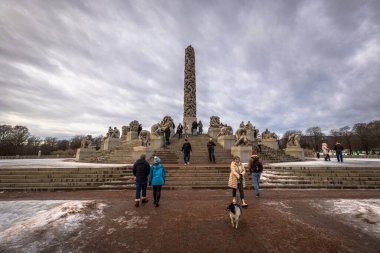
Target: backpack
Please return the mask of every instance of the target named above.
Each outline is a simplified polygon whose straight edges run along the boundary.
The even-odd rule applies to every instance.
[[[250,169],[250,173],[262,173],[263,169],[263,165],[262,164],[258,159],[253,159],[252,157],[252,165]]]

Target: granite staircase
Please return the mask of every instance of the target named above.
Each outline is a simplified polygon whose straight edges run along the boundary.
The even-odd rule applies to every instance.
[[[183,164],[183,155],[181,151],[184,142],[184,138],[178,139],[176,136],[170,139],[170,145],[159,149],[154,153],[154,157],[156,155],[161,158],[162,163],[166,163]],[[196,135],[198,136],[189,135],[187,139],[190,143],[192,147],[192,152],[190,160],[190,164],[208,164],[209,162],[207,146],[207,141],[208,143],[210,137],[207,135]],[[216,146],[214,152],[216,159],[216,163],[230,163],[232,160],[232,156],[229,150],[225,150],[221,145],[215,142]],[[149,161],[153,161],[152,159]]]
[[[275,163],[288,162],[294,162],[301,161],[301,159],[285,154],[286,153],[282,150],[275,150],[269,147],[262,145],[261,146],[261,151],[258,151],[257,153],[264,165],[265,164]]]
[[[4,168],[0,169],[0,191],[61,191],[84,190],[113,190],[134,189],[134,179],[131,166],[116,166],[114,167],[90,168]],[[380,189],[380,168],[346,167],[333,168],[313,167],[283,167],[265,166],[261,181],[261,188],[281,188],[298,189],[302,188],[337,189]],[[228,164],[220,164],[198,165],[194,164],[186,165],[176,165],[173,164],[164,166],[167,173],[166,185],[162,188],[167,189],[227,189],[228,181],[230,170]],[[246,181],[247,188],[252,188],[251,178],[247,172]]]
[[[141,142],[138,140],[132,140],[134,141],[123,142],[122,145],[111,150],[101,150],[97,151],[94,155],[84,160],[84,162],[109,163],[128,164],[130,164],[134,162],[133,158],[132,160],[131,152],[133,151],[133,147],[140,146]]]

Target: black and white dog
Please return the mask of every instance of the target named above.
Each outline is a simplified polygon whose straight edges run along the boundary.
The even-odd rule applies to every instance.
[[[236,228],[237,230],[238,226],[239,220],[242,213],[242,210],[240,205],[235,203],[231,203],[227,208],[226,210],[229,211],[229,215],[231,220],[232,227]]]

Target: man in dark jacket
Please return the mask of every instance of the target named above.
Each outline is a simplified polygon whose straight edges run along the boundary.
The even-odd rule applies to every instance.
[[[259,185],[261,174],[263,171],[263,166],[256,153],[256,151],[253,151],[252,154],[251,158],[250,158],[248,163],[248,167],[252,176],[253,184],[255,190],[256,196],[256,197],[260,197]]]
[[[192,151],[191,144],[187,141],[189,140],[185,139],[185,142],[182,147],[182,151],[184,156],[184,161],[185,165],[188,165],[189,164],[190,156]]]
[[[143,204],[149,202],[146,198],[146,193],[148,178],[150,171],[150,166],[148,162],[147,163],[145,154],[142,154],[138,160],[134,163],[133,168],[133,174],[136,178],[136,193],[135,206],[139,208],[140,200],[140,195],[142,190],[142,201],[141,201]]]
[[[210,163],[212,162],[216,163],[215,162],[214,148],[216,145],[213,140],[214,139],[210,138],[207,144],[208,152],[209,159]]]
[[[335,152],[336,150],[336,155],[338,162],[342,162],[343,164],[343,159],[342,152],[344,149],[344,147],[338,142],[337,141],[335,146],[334,147]]]

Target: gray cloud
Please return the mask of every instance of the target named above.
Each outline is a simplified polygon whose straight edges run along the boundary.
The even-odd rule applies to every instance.
[[[380,55],[380,3],[376,1],[265,1],[110,1],[105,4],[101,1],[8,1],[0,2],[0,124],[25,125],[37,136],[71,136],[77,134],[104,134],[110,125],[120,127],[137,118],[147,130],[166,115],[171,115],[177,123],[182,119],[183,101],[184,50],[191,43],[195,49],[196,59],[198,116],[207,126],[210,115],[216,115],[235,129],[242,120],[252,122],[260,129],[268,128],[279,133],[292,129],[303,129],[317,125],[326,130],[379,118],[380,92],[378,88]]]

